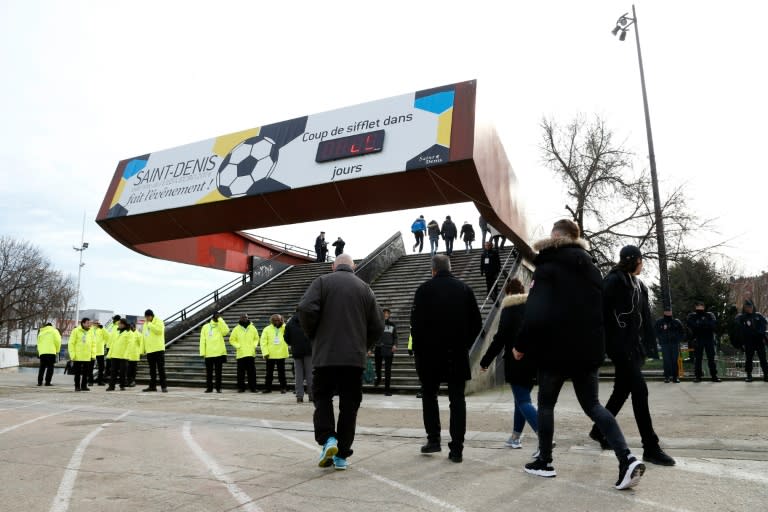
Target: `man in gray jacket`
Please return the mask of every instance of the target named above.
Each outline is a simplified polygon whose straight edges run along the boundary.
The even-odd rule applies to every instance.
[[[381,336],[384,328],[382,312],[370,287],[354,275],[354,264],[351,256],[342,253],[334,261],[332,273],[321,276],[314,280],[302,298],[298,310],[300,322],[307,336],[312,342],[314,377],[312,388],[315,410],[313,419],[316,440],[322,447],[319,463],[320,468],[333,465],[339,471],[347,468],[347,458],[353,454],[351,447],[354,439],[357,413],[362,399],[362,373],[366,365],[367,353]],[[333,396],[336,392],[339,396],[339,416],[337,425],[334,418]]]

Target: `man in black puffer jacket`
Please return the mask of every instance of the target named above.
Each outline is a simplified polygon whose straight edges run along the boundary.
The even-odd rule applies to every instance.
[[[525,465],[525,471],[539,476],[554,477],[556,473],[552,465],[552,441],[554,430],[554,408],[560,391],[566,379],[570,377],[581,408],[597,425],[613,449],[619,462],[619,476],[614,488],[626,489],[637,485],[646,468],[630,451],[615,417],[601,405],[598,399],[598,368],[604,357],[604,328],[602,298],[602,277],[587,249],[587,242],[581,239],[579,226],[570,220],[561,220],[554,224],[550,238],[536,243],[534,247],[539,253],[534,261],[536,268],[528,298],[522,330],[513,350],[514,358],[534,357],[539,367],[538,380],[539,387],[538,408],[539,438],[539,456],[532,462]]]
[[[619,263],[603,280],[603,300],[607,353],[615,365],[615,378],[613,391],[605,407],[615,417],[631,394],[634,414],[644,449],[643,461],[671,467],[676,462],[659,447],[659,439],[653,428],[648,402],[648,389],[641,371],[647,353],[657,353],[649,305],[647,287],[637,278],[643,267],[642,253],[638,247],[630,245],[621,249]],[[610,447],[595,424],[588,435],[606,448]]]
[[[768,382],[768,362],[766,362],[766,352],[764,344],[766,340],[766,330],[768,327],[768,323],[763,315],[755,311],[754,304],[751,300],[747,299],[743,305],[742,313],[735,318],[736,330],[736,337],[734,345],[745,351],[745,360],[746,382],[752,382],[753,359],[756,351],[757,353],[761,368],[763,372],[763,380]]]

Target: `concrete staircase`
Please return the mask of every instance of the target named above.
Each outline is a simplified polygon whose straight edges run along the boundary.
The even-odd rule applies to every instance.
[[[392,384],[393,391],[414,392],[420,388],[412,359],[407,352],[407,343],[410,332],[410,309],[414,294],[419,285],[431,278],[430,253],[425,253],[402,256],[371,285],[382,308],[389,308],[398,329],[398,351],[393,361]],[[269,324],[269,317],[275,313],[282,314],[286,320],[292,316],[296,306],[310,283],[317,277],[331,271],[331,265],[327,263],[312,263],[293,267],[282,275],[220,313],[230,327],[235,327],[241,313],[247,313],[260,332]],[[199,356],[199,338],[200,326],[195,328],[166,349],[166,373],[168,386],[182,386],[203,387],[205,383],[205,367],[203,358]],[[463,250],[454,252],[451,258],[453,273],[472,287],[481,306],[486,295],[485,279],[479,273],[481,250],[477,249],[465,254]],[[223,385],[227,388],[236,388],[236,362],[233,348],[227,343],[228,359],[223,368]],[[266,366],[257,348],[257,378],[259,386],[263,386]],[[137,382],[146,383],[149,379],[147,362],[143,358],[138,367]],[[288,358],[286,365],[286,372],[289,386],[293,387],[294,381],[292,358]],[[511,250],[511,246],[501,250],[501,259],[503,264]],[[371,383],[364,386],[367,391],[383,389],[383,384],[377,389]],[[490,306],[482,312],[484,319]],[[276,374],[273,386],[278,386]]]

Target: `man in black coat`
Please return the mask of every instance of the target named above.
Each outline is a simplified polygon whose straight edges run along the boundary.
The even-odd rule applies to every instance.
[[[498,251],[490,241],[484,243],[484,250],[481,255],[480,266],[480,270],[481,276],[485,276],[487,291],[491,296],[491,299],[495,301],[497,296],[497,290],[495,286],[496,281],[501,269],[500,257]]]
[[[441,227],[441,235],[446,245],[446,255],[450,256],[452,253],[453,245],[454,241],[457,237],[457,230],[456,226],[452,221],[450,216],[446,216],[446,218]]]
[[[621,249],[619,263],[603,280],[603,300],[606,341],[606,351],[614,364],[615,374],[613,392],[604,407],[616,417],[630,395],[635,419],[642,440],[644,461],[666,466],[675,466],[675,461],[660,448],[659,439],[653,427],[648,401],[649,392],[641,370],[647,355],[657,353],[655,336],[652,327],[647,286],[638,278],[643,268],[642,252],[637,246],[629,245]],[[605,448],[610,448],[597,427],[593,426],[589,436],[600,443]]]
[[[325,232],[321,231],[315,242],[316,262],[325,262],[328,251],[328,245],[325,239]]]
[[[339,256],[340,254],[344,253],[345,241],[340,237],[338,237],[336,241],[331,245],[335,247],[335,256]]]
[[[766,340],[766,330],[768,327],[766,319],[762,314],[756,312],[752,301],[748,299],[744,301],[742,313],[735,318],[736,329],[735,331],[736,337],[734,345],[745,351],[745,370],[747,375],[745,381],[748,382],[753,382],[752,374],[754,353],[757,352],[761,368],[763,372],[763,380],[768,382],[768,364],[766,361],[766,350],[764,344]]]
[[[682,324],[678,319],[674,318],[671,310],[665,310],[661,318],[656,321],[654,328],[656,337],[661,347],[663,360],[664,372],[664,382],[668,383],[671,381],[675,383],[679,383],[678,364],[680,344],[685,338],[685,330]]]
[[[534,357],[539,367],[538,384],[539,456],[532,462],[525,465],[524,471],[538,476],[551,477],[557,476],[552,464],[552,440],[554,432],[554,407],[565,380],[570,377],[581,408],[597,426],[614,451],[619,462],[619,477],[615,485],[618,490],[636,486],[646,467],[631,453],[621,430],[613,415],[601,405],[598,399],[598,367],[603,361],[605,349],[602,292],[602,277],[587,249],[588,243],[580,238],[580,229],[573,221],[561,220],[554,224],[550,238],[538,242],[533,246],[539,253],[534,261],[536,268],[528,298],[522,329],[513,349],[514,358]]]
[[[693,335],[693,340],[695,344],[695,375],[694,382],[701,382],[703,373],[702,369],[704,352],[706,353],[710,375],[713,382],[722,382],[717,373],[717,369],[715,359],[715,337],[714,333],[717,323],[716,316],[712,313],[706,311],[704,301],[697,301],[695,305],[695,311],[689,314],[686,322]]]
[[[303,331],[298,315],[298,307],[296,312],[286,324],[284,337],[285,341],[291,348],[291,354],[294,361],[295,386],[297,403],[303,403],[304,391],[305,391],[304,382],[305,381],[309,396],[309,402],[313,400],[311,392],[313,381],[312,376],[313,372],[311,344]]]
[[[441,428],[437,397],[440,383],[447,382],[450,407],[450,427],[449,460],[461,463],[466,425],[465,382],[471,379],[469,351],[482,327],[481,315],[472,289],[452,275],[450,260],[447,256],[439,255],[432,258],[432,279],[422,284],[416,291],[411,313],[412,348],[414,353],[417,372],[422,385],[422,397],[423,417],[428,442],[420,449],[423,454],[441,452]]]

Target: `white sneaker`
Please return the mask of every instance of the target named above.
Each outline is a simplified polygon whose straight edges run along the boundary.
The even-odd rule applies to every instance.
[[[521,438],[519,437],[510,436],[508,440],[504,442],[506,446],[513,449],[518,449],[522,448]]]

